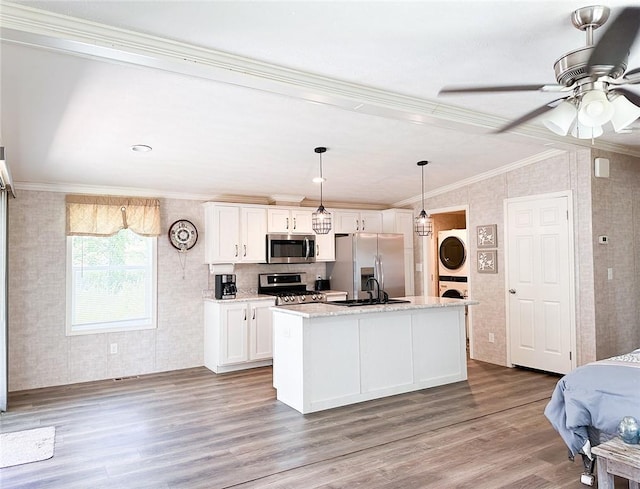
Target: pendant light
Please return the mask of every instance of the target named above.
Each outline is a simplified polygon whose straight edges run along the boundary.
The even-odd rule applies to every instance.
[[[317,234],[327,234],[330,232],[332,225],[331,218],[331,214],[327,212],[323,205],[323,197],[322,192],[324,179],[322,173],[322,154],[327,151],[327,147],[316,147],[314,151],[319,154],[320,168],[320,204],[317,210],[312,215],[312,229]]]
[[[432,222],[431,217],[425,212],[424,207],[424,166],[428,164],[428,161],[420,161],[416,164],[422,168],[422,209],[418,216],[415,217],[414,224],[414,229],[416,233],[420,236],[431,236],[433,231]]]

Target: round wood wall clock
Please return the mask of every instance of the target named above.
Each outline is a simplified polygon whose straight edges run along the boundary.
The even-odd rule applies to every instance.
[[[174,247],[180,251],[186,251],[192,248],[197,242],[198,235],[196,227],[189,220],[177,220],[169,228],[168,236],[171,243]]]

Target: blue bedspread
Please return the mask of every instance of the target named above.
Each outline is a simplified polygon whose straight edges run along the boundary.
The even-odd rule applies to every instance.
[[[633,416],[640,421],[640,349],[629,354],[593,363],[579,367],[559,380],[545,409],[545,415],[563,439],[574,456],[583,450],[589,438],[588,428],[593,427],[602,433],[615,434],[620,420],[625,416]],[[591,439],[587,449],[596,443]]]

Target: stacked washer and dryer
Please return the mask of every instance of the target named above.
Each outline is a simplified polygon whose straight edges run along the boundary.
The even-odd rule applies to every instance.
[[[468,294],[468,250],[467,246],[468,240],[468,234],[466,229],[439,230],[438,235],[439,277],[439,297],[462,298],[467,298]]]

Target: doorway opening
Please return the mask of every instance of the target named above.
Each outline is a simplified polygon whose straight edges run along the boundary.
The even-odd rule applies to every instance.
[[[468,205],[428,210],[433,222],[433,234],[428,238],[423,238],[422,255],[422,261],[424,265],[422,287],[425,295],[430,296],[457,298],[469,298],[471,289],[468,211]],[[466,308],[466,338],[468,351],[473,342],[469,341],[472,334],[472,322],[469,308]]]

